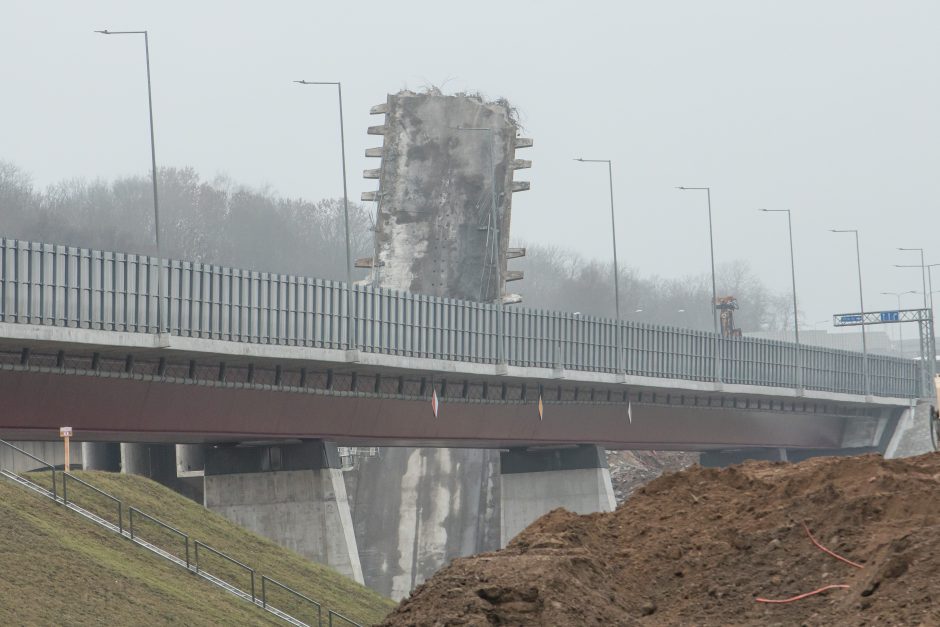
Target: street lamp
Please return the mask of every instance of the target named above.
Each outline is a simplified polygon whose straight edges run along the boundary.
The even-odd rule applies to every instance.
[[[156,163],[152,98],[150,62],[149,57],[149,36],[147,30],[133,31],[111,31],[106,29],[94,31],[104,35],[144,35],[148,98],[152,175],[152,189],[154,212],[154,225],[156,250],[158,261],[157,325],[157,333],[163,333],[163,316],[162,309],[164,289],[164,280],[162,266],[162,254],[160,233],[159,208],[157,186],[157,167]]]
[[[916,294],[916,291],[910,290],[911,291],[899,292],[880,292],[881,295],[895,296],[897,299],[897,309],[901,311],[901,298],[903,295]],[[903,358],[903,324],[898,324],[900,352]]]
[[[707,201],[709,225],[710,259],[711,264],[712,300],[713,325],[715,334],[720,334],[717,310],[717,295],[715,273],[714,249],[711,202],[710,199],[710,187],[689,187],[679,186],[675,188],[683,191],[692,190],[706,191],[707,195]]]
[[[802,389],[802,372],[803,368],[802,357],[802,352],[800,346],[798,317],[797,296],[795,280],[795,267],[792,228],[791,210],[787,209],[769,209],[763,208],[759,211],[766,212],[786,213],[788,225],[790,251],[791,271],[791,277],[793,300],[794,328],[798,359],[799,362],[797,374],[798,378],[798,387]]]
[[[924,248],[912,248],[898,247],[897,250],[902,251],[919,251],[921,259],[921,263],[920,265],[922,272],[922,286],[924,298],[924,308],[927,308],[928,304],[927,296],[928,288],[927,290],[926,269],[924,254]]]
[[[863,321],[861,326],[862,332],[864,385],[866,396],[870,395],[870,383],[868,359],[866,328],[864,322],[864,316],[865,310],[864,306],[860,254],[859,238],[857,229],[830,229],[830,232],[837,233],[854,233],[856,248],[860,305]]]
[[[716,378],[719,384],[722,380],[721,353],[721,340],[717,308],[717,296],[715,272],[714,249],[712,218],[712,212],[710,196],[710,187],[691,187],[679,186],[675,189],[686,191],[691,190],[706,191],[707,197],[707,202],[709,226],[710,259],[711,267],[712,297],[712,303],[711,307],[713,316],[713,326],[716,339]]]
[[[611,225],[611,230],[613,254],[613,271],[615,298],[615,313],[618,324],[621,318],[620,313],[619,282],[619,272],[617,254],[614,205],[612,179],[612,160],[575,158],[576,161],[584,163],[604,163],[608,164]]]
[[[343,179],[345,244],[347,292],[347,311],[349,323],[347,331],[349,347],[354,349],[358,347],[356,339],[356,327],[353,318],[352,295],[353,287],[351,249],[350,242],[349,211],[344,133],[343,112],[341,82],[335,81],[316,81],[297,80],[293,82],[304,85],[335,85],[338,91],[340,136],[341,142],[342,175]]]
[[[934,292],[932,289],[932,268],[935,267],[940,266],[939,262],[934,264],[928,264],[924,266],[916,265],[907,265],[895,264],[894,267],[899,268],[926,268],[927,272],[928,289],[927,291],[931,294],[928,307],[933,311],[933,299],[932,295]]]
[[[615,312],[617,328],[616,336],[617,352],[615,362],[619,372],[620,366],[622,348],[621,333],[621,321],[619,287],[619,273],[616,240],[615,219],[613,189],[612,178],[612,160],[575,158],[575,160],[582,163],[605,163],[608,165],[610,210],[611,220],[611,231],[613,255],[613,273],[615,304]]]

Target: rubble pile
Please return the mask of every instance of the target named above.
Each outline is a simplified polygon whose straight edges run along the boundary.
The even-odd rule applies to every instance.
[[[551,511],[528,527],[503,550],[455,560],[419,587],[384,620],[384,626],[507,625],[901,625],[940,624],[940,453],[887,462],[878,456],[816,458],[797,464],[753,462],[721,470],[696,467],[662,476],[641,488],[614,512],[581,516],[562,510]]]
[[[614,494],[618,505],[623,503],[635,490],[661,475],[665,472],[681,470],[697,463],[699,459],[699,453],[664,451],[607,451],[607,458]]]

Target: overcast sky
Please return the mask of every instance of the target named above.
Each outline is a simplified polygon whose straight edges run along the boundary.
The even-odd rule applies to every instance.
[[[224,173],[237,181],[312,200],[342,195],[336,95],[330,88],[294,85],[292,79],[343,80],[351,198],[377,185],[360,177],[363,169],[377,166],[362,153],[378,142],[365,129],[381,121],[367,113],[391,91],[435,85],[447,92],[474,90],[513,101],[535,146],[519,156],[533,160],[533,169],[516,174],[532,180],[532,190],[513,196],[513,239],[570,247],[588,256],[610,259],[607,173],[601,165],[575,163],[573,157],[613,159],[619,259],[646,275],[676,276],[708,272],[708,225],[704,193],[676,191],[674,186],[712,186],[716,261],[745,260],[774,290],[790,293],[785,215],[758,213],[757,207],[793,210],[798,295],[807,326],[858,305],[854,242],[850,235],[828,233],[829,228],[859,228],[867,309],[894,308],[896,300],[879,292],[920,289],[920,271],[893,269],[894,263],[919,263],[919,254],[896,251],[897,246],[928,248],[928,262],[939,262],[940,136],[940,2],[843,0],[579,2],[478,1],[471,3],[427,2],[86,2],[5,0],[0,9],[0,157],[23,166],[40,186],[68,177],[109,177],[150,172],[143,43],[138,37],[94,35],[93,29],[150,30],[158,164],[195,167],[205,178]]]

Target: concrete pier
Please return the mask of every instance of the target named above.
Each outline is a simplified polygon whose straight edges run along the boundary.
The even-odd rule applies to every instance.
[[[103,442],[84,442],[81,444],[82,458],[82,468],[85,470],[96,470],[112,472],[119,472],[121,469],[121,447],[119,443]]]
[[[298,444],[216,447],[205,450],[205,506],[230,520],[310,559],[329,566],[362,584],[363,575],[345,486],[335,444],[312,439]]]
[[[593,445],[580,445],[575,447],[548,449],[513,449],[501,454],[500,496],[501,546],[505,547],[511,539],[540,516],[559,507],[581,514],[612,511],[616,505],[604,449]]]
[[[352,514],[359,546],[366,586],[395,600],[403,598],[452,559],[499,548],[498,479],[499,454],[496,450],[404,448],[382,448],[377,456],[360,460],[358,467],[345,473],[352,504]]]

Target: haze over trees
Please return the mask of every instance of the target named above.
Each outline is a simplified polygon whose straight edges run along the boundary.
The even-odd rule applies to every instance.
[[[250,188],[223,176],[204,181],[192,168],[160,168],[159,185],[163,255],[170,257],[266,271],[341,280],[345,278],[345,253],[342,199],[307,200],[281,197],[269,188]],[[0,237],[155,255],[152,191],[150,176],[126,176],[111,181],[70,179],[37,190],[28,174],[10,162],[0,161]],[[526,257],[510,261],[510,268],[525,270],[525,278],[508,286],[523,296],[522,306],[580,312],[585,315],[614,316],[612,268],[608,260],[593,260],[556,246],[528,245]],[[622,315],[625,319],[704,330],[712,329],[710,277],[706,274],[678,278],[642,277],[626,266],[620,269]],[[718,266],[718,294],[737,296],[740,306],[734,321],[745,331],[792,329],[789,294],[773,294],[741,261]],[[374,249],[371,210],[357,203],[350,203],[351,244],[354,257],[370,257]]]

